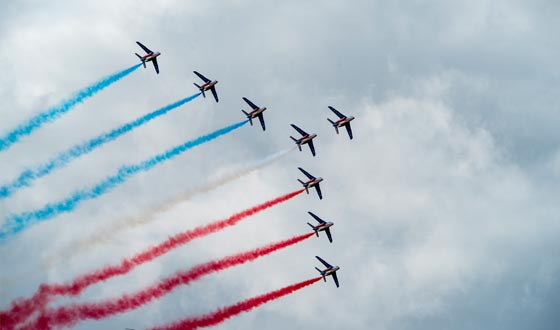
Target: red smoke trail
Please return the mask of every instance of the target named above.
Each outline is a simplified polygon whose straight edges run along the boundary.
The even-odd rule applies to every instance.
[[[219,324],[228,319],[241,313],[249,311],[272,300],[275,300],[312,284],[323,279],[318,277],[301,282],[258,296],[242,301],[230,306],[221,308],[211,313],[201,316],[197,316],[174,322],[164,326],[158,326],[151,329],[152,330],[186,330],[197,329],[201,327],[206,327]]]
[[[76,278],[71,282],[63,284],[41,284],[38,291],[31,299],[20,299],[12,302],[12,306],[8,312],[0,312],[0,323],[5,327],[13,326],[27,319],[33,312],[46,305],[52,296],[61,295],[77,295],[90,286],[113,277],[127,273],[137,266],[152,260],[170,251],[195,239],[211,234],[227,227],[231,226],[248,217],[278,204],[286,201],[302,193],[302,189],[284,195],[252,207],[235,214],[225,219],[221,220],[180,233],[170,237],[161,243],[122,261],[116,265],[107,266],[101,269],[88,273]]]
[[[186,271],[180,271],[165,279],[134,294],[125,294],[118,298],[96,303],[87,303],[73,304],[52,309],[44,309],[36,319],[22,327],[21,330],[27,329],[34,330],[50,329],[57,326],[71,326],[81,320],[94,319],[100,319],[137,308],[161,297],[180,285],[185,285],[202,277],[225,269],[251,261],[302,241],[314,235],[314,233],[307,233],[245,252],[233,255],[198,265]]]

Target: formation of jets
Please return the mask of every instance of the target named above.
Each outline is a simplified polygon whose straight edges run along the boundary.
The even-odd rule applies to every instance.
[[[327,107],[339,118],[335,120],[327,119],[334,128],[336,133],[339,134],[339,129],[343,127],[345,128],[350,139],[353,140],[353,134],[350,122],[356,118],[352,116],[346,116],[332,106]],[[248,120],[252,127],[254,119],[258,119],[264,132],[266,128],[263,114],[267,107],[259,107],[246,97],[241,98],[248,104],[251,109],[250,111],[241,110]],[[317,136],[317,134],[310,134],[305,131],[294,124],[291,124],[292,128],[296,130],[301,136],[299,138],[289,137],[294,141],[300,152],[302,151],[302,146],[306,144],[309,146],[312,156],[315,157],[316,153],[313,141]],[[323,180],[321,177],[315,177],[301,167],[297,168],[307,177],[306,181],[298,179],[309,195],[309,188],[315,188],[319,199],[323,199],[320,184]],[[216,102],[220,102],[215,88],[218,81],[209,79],[197,71],[192,71],[203,81],[202,85],[193,83],[204,97],[206,97],[205,93],[210,90]],[[319,223],[315,225],[307,223],[313,230],[318,238],[320,232],[324,232],[331,244],[333,241],[330,229],[333,225],[333,222],[327,222],[311,212],[307,212]],[[147,53],[143,56],[135,53],[140,60],[145,69],[146,67],[146,62],[152,62],[156,73],[159,74],[159,68],[157,58],[161,53],[152,51],[141,43],[137,41],[136,43]],[[322,270],[316,267],[325,282],[327,276],[332,276],[336,287],[339,287],[339,281],[336,272],[341,268],[337,266],[333,266],[318,256],[315,257],[327,268]]]

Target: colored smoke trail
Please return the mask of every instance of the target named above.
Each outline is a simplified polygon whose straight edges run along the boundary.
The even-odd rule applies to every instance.
[[[45,163],[40,165],[35,168],[27,169],[20,174],[18,178],[7,184],[0,186],[0,199],[6,198],[24,186],[28,186],[36,179],[40,178],[49,174],[55,170],[65,166],[73,160],[81,156],[90,152],[106,143],[116,139],[122,135],[138,127],[143,125],[160,116],[164,115],[170,111],[198,97],[200,93],[193,95],[163,107],[114,129],[109,132],[100,135],[83,143],[74,146],[60,153]]]
[[[69,111],[76,105],[100,91],[130,74],[141,66],[141,64],[137,64],[124,70],[104,78],[78,91],[69,99],[58,105],[38,114],[20,125],[0,138],[0,151],[5,150],[18,141],[21,137],[29,135],[35,130],[39,128],[45,123],[52,121]]]
[[[10,322],[17,323],[35,311],[44,307],[48,302],[52,296],[61,295],[75,295],[79,294],[88,287],[113,277],[127,273],[136,267],[152,260],[166,253],[195,239],[211,234],[227,227],[232,226],[244,219],[257,213],[284,202],[302,193],[305,190],[301,189],[278,197],[262,203],[237,213],[225,219],[192,229],[183,232],[170,237],[158,245],[149,248],[129,258],[123,259],[119,264],[111,266],[107,266],[101,269],[85,274],[66,284],[42,284],[36,294],[31,299],[20,299],[13,302],[9,311],[0,313],[0,318],[3,313],[10,316]]]
[[[109,226],[101,228],[82,240],[65,247],[62,251],[49,260],[49,267],[53,265],[60,259],[66,259],[72,256],[80,253],[85,249],[89,248],[98,244],[107,242],[124,230],[140,226],[149,223],[155,219],[155,215],[169,210],[178,204],[200,194],[206,193],[235,180],[250,174],[268,165],[286,155],[297,148],[294,147],[277,152],[230,174],[228,174],[206,185],[175,198],[167,202],[160,206],[144,212],[140,216],[134,217],[127,217],[115,222]]]
[[[108,177],[96,185],[87,189],[77,191],[73,194],[65,199],[54,203],[49,203],[42,208],[34,211],[9,216],[5,223],[0,228],[0,240],[1,240],[20,232],[33,224],[47,220],[61,213],[70,212],[75,209],[78,205],[87,200],[95,199],[111,190],[124,182],[130,177],[140,172],[147,171],[159,164],[175,157],[192,148],[210,141],[228,133],[246,124],[249,121],[245,120],[244,121],[228,126],[208,134],[186,142],[137,164],[122,166],[115,175]]]
[[[186,271],[180,271],[167,278],[133,294],[125,294],[119,297],[96,303],[80,303],[54,308],[43,309],[37,318],[20,329],[48,329],[58,326],[71,326],[80,321],[91,319],[97,320],[135,309],[163,296],[179,286],[188,284],[203,277],[256,259],[300,242],[314,235],[314,233],[307,233],[245,252],[236,254],[198,265]]]
[[[227,319],[237,315],[243,312],[247,312],[268,302],[282,297],[304,288],[321,280],[321,277],[311,279],[293,284],[277,290],[245,300],[229,306],[221,308],[211,313],[205,315],[188,318],[165,325],[152,328],[149,330],[188,330],[215,325],[223,322]]]

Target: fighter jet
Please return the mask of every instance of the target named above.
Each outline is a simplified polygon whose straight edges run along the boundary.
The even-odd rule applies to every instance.
[[[155,53],[138,41],[135,42],[148,54],[142,56],[137,53],[134,54],[141,60],[141,61],[144,68],[146,68],[146,62],[152,62],[154,66],[154,68],[157,74],[159,74],[159,69],[157,61],[157,57],[162,54],[159,52],[155,52]]]
[[[248,99],[244,96],[243,99],[252,109],[249,113],[244,110],[241,110],[246,116],[249,120],[249,121],[252,127],[253,123],[251,119],[258,118],[262,127],[263,131],[265,131],[265,123],[263,115],[263,112],[268,109],[265,107],[260,108],[253,103]]]
[[[337,288],[339,287],[339,282],[336,273],[340,268],[339,266],[333,266],[328,263],[324,260],[318,256],[315,257],[327,268],[323,270],[318,269],[320,268],[315,267],[316,270],[319,271],[325,282],[326,282],[326,276],[327,276],[331,275],[335,283]]]
[[[291,136],[290,137],[296,144],[301,152],[302,150],[302,145],[307,144],[309,145],[312,155],[315,156],[315,150],[312,139],[313,140],[317,135],[315,134],[311,134],[311,135],[307,133],[295,125],[293,124],[292,124],[290,125],[303,136],[298,139],[297,139]]]
[[[331,233],[329,227],[334,226],[333,222],[327,222],[323,220],[313,213],[312,212],[308,212],[318,223],[319,221],[319,225],[315,226],[311,224],[308,222],[307,224],[314,230],[317,237],[319,237],[319,232],[324,230],[328,238],[331,243],[333,242],[332,239]]]
[[[346,128],[348,134],[350,139],[353,139],[353,136],[350,124],[351,121],[355,119],[355,117],[351,116],[352,117],[348,117],[344,115],[331,106],[327,107],[334,112],[339,118],[338,120],[334,121],[328,118],[327,119],[333,126],[334,127],[337,134],[339,134],[339,128],[344,127]]]
[[[212,93],[217,103],[219,101],[215,87],[215,86],[218,82],[217,80],[213,81],[212,81],[196,71],[193,71],[198,77],[204,81],[204,84],[201,86],[195,83],[193,83],[199,90],[202,94],[204,98],[205,96],[205,91],[211,90]]]
[[[303,185],[308,195],[309,193],[309,188],[315,187],[316,190],[320,199],[322,199],[322,193],[320,187],[320,182],[324,180],[321,177],[317,178],[313,176],[306,171],[300,167],[297,168],[309,179],[309,180],[305,182],[299,179],[297,180]]]

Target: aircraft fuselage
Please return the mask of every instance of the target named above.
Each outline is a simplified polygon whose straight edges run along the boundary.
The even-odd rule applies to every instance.
[[[328,228],[334,225],[334,223],[332,222],[328,222],[324,224],[320,224],[315,227],[316,229],[316,231],[324,231]]]
[[[310,142],[312,140],[318,135],[316,134],[312,134],[310,135],[304,136],[297,140],[300,145],[306,144]]]
[[[218,83],[217,79],[216,81],[213,81],[205,83],[201,86],[201,89],[204,91],[210,90],[212,87]]]
[[[249,113],[250,118],[255,118],[260,114],[264,112],[267,108],[265,107],[261,108],[259,108],[254,110],[250,112]]]
[[[331,275],[340,269],[339,265],[334,267],[325,269],[324,271],[323,269],[324,276],[328,276]]]
[[[322,180],[323,182],[323,178],[319,177],[320,178],[312,179],[304,183],[304,186],[307,188],[311,188],[315,186],[321,182]]]
[[[142,57],[143,59],[143,61],[147,62],[152,61],[156,58],[162,54],[160,52],[156,52],[154,53],[148,54]]]
[[[351,116],[353,117],[348,117],[342,118],[336,121],[335,124],[339,128],[355,119],[355,117]]]

